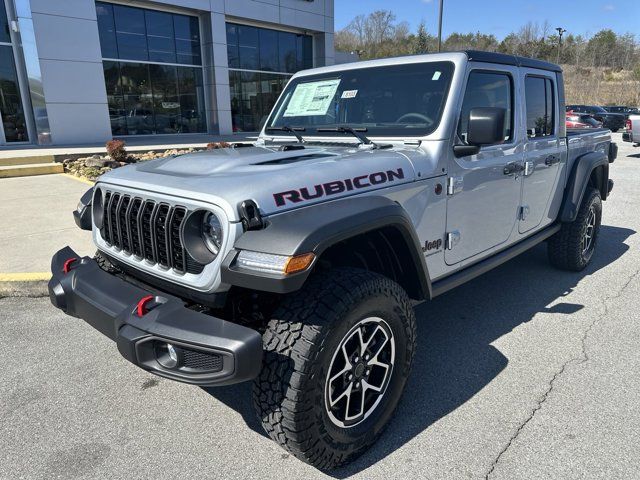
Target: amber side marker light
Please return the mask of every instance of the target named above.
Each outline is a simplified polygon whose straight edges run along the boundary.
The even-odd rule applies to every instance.
[[[310,267],[313,262],[315,258],[315,253],[306,253],[298,256],[290,257],[285,266],[284,273],[287,274],[291,274],[303,271]]]

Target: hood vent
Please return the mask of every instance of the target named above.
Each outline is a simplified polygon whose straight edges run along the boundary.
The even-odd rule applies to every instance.
[[[309,160],[314,160],[334,157],[334,155],[321,153],[309,153],[309,154],[290,157],[263,162],[258,163],[253,165],[259,166],[264,165],[284,165]]]

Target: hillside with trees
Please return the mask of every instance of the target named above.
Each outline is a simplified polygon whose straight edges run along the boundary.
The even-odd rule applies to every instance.
[[[479,33],[453,33],[443,40],[442,51],[473,49],[515,54],[560,63],[565,71],[567,102],[571,103],[640,105],[640,44],[632,33],[620,34],[607,29],[598,32],[590,37],[569,32],[565,33],[560,44],[558,33],[549,23],[540,24],[529,22],[500,41],[494,35]],[[380,10],[367,15],[360,15],[354,18],[347,27],[335,33],[336,51],[357,52],[361,59],[369,59],[403,55],[437,52],[437,38],[427,31],[424,23],[420,24],[416,31],[412,32],[407,22],[399,22],[391,11]]]

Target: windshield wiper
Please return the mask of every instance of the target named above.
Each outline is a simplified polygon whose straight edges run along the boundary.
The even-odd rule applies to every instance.
[[[361,132],[368,132],[368,129],[363,127],[361,128],[355,128],[348,126],[341,126],[321,128],[317,128],[315,132],[328,132],[349,133],[358,138],[362,144],[369,145],[375,145],[369,138]]]
[[[264,131],[282,131],[290,133],[294,135],[297,139],[299,143],[305,143],[305,141],[301,134],[297,133],[306,131],[306,128],[302,127],[294,127],[287,125],[283,126],[275,127],[267,127]]]

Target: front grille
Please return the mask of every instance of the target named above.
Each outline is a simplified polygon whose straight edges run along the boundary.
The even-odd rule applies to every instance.
[[[207,353],[186,349],[182,349],[182,367],[190,369],[211,372],[221,371],[223,365],[222,356],[212,353]]]
[[[205,266],[200,264],[187,253],[180,238],[180,231],[188,213],[185,207],[171,205],[116,192],[106,191],[104,201],[104,224],[100,231],[103,239],[111,246],[128,254],[133,255],[139,259],[184,273],[201,274]]]

